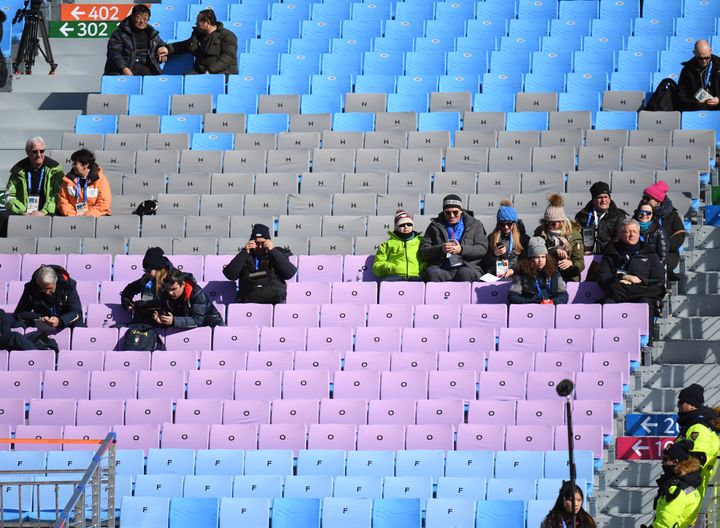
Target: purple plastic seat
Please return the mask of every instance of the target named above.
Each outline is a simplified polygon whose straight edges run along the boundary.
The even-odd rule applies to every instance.
[[[261,424],[259,427],[258,444],[258,449],[265,449],[284,450],[289,449],[293,451],[294,456],[297,456],[299,450],[306,449],[306,441],[307,429],[304,424]]]
[[[222,281],[227,280],[224,275],[223,272],[224,267],[231,261],[233,257],[229,255],[206,255],[204,259],[204,273],[202,277],[204,281]],[[200,279],[200,276],[195,278]]]
[[[409,371],[386,371],[381,374],[381,399],[426,399],[428,392],[428,372],[417,370]]]
[[[283,398],[314,400],[318,400],[329,397],[330,393],[330,382],[329,371],[316,370],[288,370],[284,371],[282,381],[282,390]]]
[[[0,280],[5,281],[21,280],[21,271],[23,255],[19,254],[4,254],[0,262]]]
[[[99,289],[97,281],[85,280],[78,280],[76,286],[76,290],[83,306],[86,306],[90,304],[94,304],[98,302]]]
[[[641,349],[640,338],[640,330],[637,328],[599,328],[594,331],[593,340],[593,352],[604,352],[623,351],[628,352],[631,361],[639,361]]]
[[[464,422],[464,402],[460,399],[433,399],[426,400],[418,400],[417,407],[416,422],[419,424],[438,424],[455,425]]]
[[[126,283],[139,279],[143,273],[143,269],[142,265],[143,255],[136,254],[130,255],[121,255],[123,254],[115,256],[113,264],[113,281]]]
[[[592,351],[592,328],[547,328],[547,339],[546,348],[548,352],[558,352],[581,353]]]
[[[468,282],[427,282],[425,290],[425,304],[455,304],[462,305],[471,303],[471,291],[472,283]]]
[[[272,326],[273,314],[273,304],[241,303],[234,303],[228,305],[227,314],[227,324],[230,326],[255,326],[259,327],[268,326]]]
[[[271,423],[276,424],[315,424],[319,423],[319,400],[300,399],[275,399],[271,405]]]
[[[358,430],[357,450],[379,451],[396,451],[405,449],[405,426],[397,425],[359,425]]]
[[[342,400],[328,399],[324,399],[320,401],[320,424],[347,424],[358,425],[367,423],[367,401],[360,399],[351,400],[351,399]]]
[[[369,370],[353,370],[351,371],[337,371],[335,375],[333,399],[358,399],[371,400],[380,398],[380,372]]]
[[[578,372],[582,370],[582,354],[562,352],[548,352],[544,353],[539,353],[535,355],[535,371],[553,372],[564,371]]]
[[[134,449],[142,449],[147,456],[148,449],[156,449],[160,447],[160,424],[145,424],[129,425],[125,425],[116,425],[113,429],[117,436],[116,443],[117,448],[129,450]]]
[[[487,372],[529,372],[533,367],[536,354],[526,351],[518,352],[489,352],[487,355],[488,361]]]
[[[0,426],[9,426],[13,432],[17,426],[25,423],[25,400],[21,399],[15,399],[5,398],[0,400],[0,416]],[[9,450],[9,445],[7,447]]]
[[[59,350],[66,350],[70,349],[71,336],[72,328],[64,328],[58,331],[48,333],[51,338],[55,340],[58,346]],[[29,333],[34,331],[34,328],[27,328],[24,333]]]
[[[353,352],[347,352],[345,356],[344,371],[364,370],[368,370],[376,372],[380,372],[390,370],[391,360],[391,352],[383,351],[357,351]]]
[[[402,340],[402,329],[395,327],[360,327],[356,329],[355,350],[362,351],[400,351]]]
[[[565,421],[565,403],[562,398],[556,396],[556,399],[540,400],[518,400],[516,410],[516,425],[544,425],[557,426],[564,425]]]
[[[574,304],[594,304],[601,300],[604,296],[604,293],[601,287],[595,282],[570,282],[566,284],[568,295],[568,302]]]
[[[6,304],[7,302],[7,296],[8,282],[3,280],[0,280],[0,300],[2,304]]]
[[[198,285],[203,288],[204,292],[211,302],[217,305],[224,305],[236,302],[237,294],[236,284],[233,282],[225,280],[217,281],[198,281]],[[223,309],[218,307],[222,315],[225,316]]]
[[[562,304],[555,307],[556,311],[555,324],[556,328],[570,329],[571,328],[586,328],[593,329],[602,327],[602,306],[598,304]]]
[[[332,282],[331,303],[350,304],[355,304],[368,305],[377,304],[378,300],[377,282]]]
[[[609,400],[618,404],[623,402],[622,375],[620,372],[585,372],[576,373],[575,392],[575,397],[579,400],[585,399],[598,400]]]
[[[415,312],[415,317],[414,326],[419,327],[434,328],[459,328],[460,324],[460,305],[454,304],[450,305],[434,304],[416,305]]]
[[[374,425],[400,425],[404,426],[416,423],[416,399],[384,399],[382,400],[371,400],[368,402],[367,423]]]
[[[545,331],[538,328],[530,330],[523,328],[501,328],[499,335],[499,343],[498,350],[503,351],[518,351],[541,352],[545,351]]]
[[[515,425],[516,401],[512,400],[496,400],[482,399],[469,402],[468,415],[468,424],[495,426]]]
[[[96,425],[111,426],[117,424],[124,425],[124,402],[121,400],[96,400],[78,399],[77,406],[76,422],[78,426],[92,426]]]
[[[308,443],[308,449],[338,450],[347,451],[351,451],[356,449],[357,425],[353,424],[309,424]]]
[[[161,440],[161,448],[188,449],[209,449],[210,424],[181,424],[165,423],[162,425]]]
[[[507,304],[508,293],[512,284],[511,281],[500,281],[495,283],[477,282],[472,283],[472,297],[471,302],[478,304]]]
[[[148,351],[110,351],[105,354],[104,370],[126,370],[137,371],[150,369],[151,361],[151,353]]]
[[[319,328],[307,328],[307,341],[306,348],[309,350],[338,350],[343,351],[352,349],[353,337],[353,329],[349,327],[323,327]]]
[[[305,282],[299,283],[287,282],[287,295],[286,302],[297,304],[329,304],[331,301],[331,283],[327,282]]]
[[[545,451],[550,451],[554,450],[554,434],[552,426],[540,425],[509,425],[506,429],[506,441],[505,446],[506,450]]]
[[[551,328],[555,326],[555,305],[530,304],[513,304],[509,306],[508,328]]]
[[[194,350],[198,351],[211,348],[212,340],[212,328],[208,327],[199,327],[190,329],[182,330],[167,329],[165,340],[165,345],[168,350]]]
[[[450,451],[454,450],[454,435],[455,431],[453,425],[449,424],[420,424],[416,425],[408,425],[406,431],[406,450],[437,450]]]
[[[603,431],[601,426],[597,425],[583,425],[573,424],[574,444],[574,449],[592,451],[594,458],[603,458]],[[555,450],[568,450],[568,440],[566,427],[555,427]]]
[[[200,369],[205,370],[246,370],[247,356],[248,352],[244,351],[230,350],[205,350],[201,352],[200,361]]]
[[[172,421],[173,403],[171,399],[138,399],[136,400],[127,400],[125,407],[125,418],[124,423],[127,425],[136,425],[159,424]]]
[[[112,428],[110,425],[66,425],[63,430],[63,439],[68,440],[83,440],[88,439],[101,440],[105,438]],[[63,451],[95,451],[98,445],[88,444],[78,444],[68,443],[63,445]]]
[[[451,371],[449,370],[429,372],[429,399],[454,399],[466,402],[472,401],[476,399],[476,393],[477,373],[472,370],[467,369]]]
[[[320,327],[362,327],[366,326],[367,307],[362,304],[336,303],[334,304],[323,304],[320,308]]]
[[[264,423],[270,423],[271,408],[269,400],[260,400],[240,399],[236,400],[224,400],[222,424],[253,424],[258,425]]]
[[[32,399],[41,397],[41,387],[43,372],[39,370],[22,370],[18,371],[0,371],[0,399],[21,399],[27,401]]]
[[[207,424],[222,423],[222,400],[208,399],[192,399],[190,400],[178,400],[176,405],[175,418],[175,423],[180,424],[202,423]]]
[[[368,317],[367,326],[372,327],[409,327],[413,326],[414,308],[413,304],[377,304],[368,306]]]
[[[99,282],[106,280],[111,280],[112,272],[112,254],[69,254],[67,258],[67,270],[71,277],[82,277],[83,280],[90,280]]]
[[[180,255],[174,254],[171,258],[174,267],[179,270],[185,273],[191,273],[197,281],[202,280],[203,276],[204,258],[202,255]]]
[[[7,370],[8,366],[9,358],[9,352],[6,350],[0,350],[0,370]]]
[[[457,429],[457,439],[456,450],[478,451],[482,450],[489,451],[499,451],[505,449],[505,441],[506,427],[499,425],[473,424],[469,424],[459,423]]]
[[[290,351],[252,351],[247,353],[247,361],[246,370],[270,370],[281,371],[293,368],[294,360],[294,353]]]
[[[118,330],[115,328],[86,328],[81,327],[74,329],[72,335],[72,349],[101,351],[114,348],[118,341]]]
[[[12,305],[13,309],[17,304],[22,295],[26,281],[12,281],[7,284],[7,304]]]
[[[260,337],[260,350],[264,351],[277,350],[288,350],[293,351],[306,349],[306,329],[299,327],[279,327],[262,327]]]
[[[334,350],[309,350],[307,351],[300,351],[295,354],[294,368],[298,370],[312,370],[316,369],[328,371],[331,384],[334,380],[334,375],[336,371],[341,369],[341,352]]]
[[[89,328],[102,328],[109,327],[118,323],[130,323],[131,319],[131,315],[119,304],[89,304],[87,314],[87,324]],[[116,300],[120,300],[118,295]]]
[[[138,375],[137,371],[131,370],[106,370],[104,371],[93,371],[91,375],[90,394],[92,399],[135,399],[137,396],[137,381]]]
[[[583,354],[583,365],[582,370],[590,372],[594,371],[598,372],[607,371],[619,371],[622,375],[622,380],[623,384],[627,384],[630,373],[630,362],[628,352],[615,351],[613,352],[607,352],[587,353]]]
[[[478,373],[485,370],[485,362],[486,356],[484,352],[464,351],[454,351],[445,353],[438,354],[438,370],[460,370],[467,369]]]
[[[342,255],[300,255],[298,258],[298,282],[310,282],[314,281],[325,282],[343,282],[343,259]]]
[[[440,328],[419,328],[405,328],[402,333],[402,350],[410,352],[421,351],[427,351],[444,352],[448,350],[448,339],[449,333],[448,329]]]
[[[380,282],[379,304],[412,304],[417,305],[424,304],[425,298],[425,284],[421,282],[389,281]]]
[[[43,388],[43,398],[69,398],[79,400],[87,400],[89,396],[90,374],[89,370],[46,370],[44,375]]]
[[[188,372],[187,387],[187,398],[192,399],[196,398],[203,399],[233,399],[234,389],[235,372],[227,370],[194,370]]]
[[[526,383],[526,374],[522,372],[480,372],[479,379],[479,392],[478,399],[509,400],[514,400],[525,399]]]
[[[259,343],[260,329],[257,327],[226,326],[224,327],[219,326],[214,328],[213,335],[213,349],[224,350],[231,350],[248,351],[259,350]]]
[[[44,265],[57,265],[66,268],[67,264],[67,256],[64,254],[25,254],[22,259],[21,272],[21,280],[28,282],[35,271],[40,267]]]
[[[427,372],[437,370],[438,353],[434,352],[391,352],[391,371],[416,370]]]
[[[63,427],[60,425],[17,425],[15,439],[26,439],[39,440],[46,439],[50,440],[55,439],[61,439],[63,435]],[[54,444],[34,443],[23,443],[15,442],[15,451],[45,451],[52,450]]]
[[[376,281],[377,279],[372,270],[374,261],[374,255],[345,255],[343,259],[343,281],[348,282],[358,281],[359,280],[365,282]]]
[[[528,373],[527,382],[527,400],[546,400],[559,398],[556,391],[557,384],[560,380],[567,379],[574,380],[574,373],[569,371],[561,372],[556,371],[546,372],[535,371]]]
[[[28,425],[56,425],[63,426],[69,424],[74,426],[76,418],[76,401],[73,399],[61,399],[46,398],[42,399],[34,399],[29,402],[29,406]]]
[[[253,450],[257,449],[258,426],[254,424],[213,424],[210,428],[210,438],[209,449],[215,449]]]
[[[599,425],[602,429],[604,435],[614,436],[615,421],[613,415],[613,403],[609,400],[575,400],[572,402],[573,408],[573,423],[579,425]]]
[[[16,350],[9,353],[8,370],[12,371],[29,370],[37,370],[41,371],[50,370],[54,370],[55,366],[55,352],[52,350]]]
[[[185,378],[182,371],[174,370],[144,370],[139,372],[138,383],[138,398],[143,399],[169,399],[175,401],[185,398]]]
[[[127,282],[109,281],[102,281],[100,284],[100,292],[99,299],[100,303],[109,304],[119,304],[121,299],[121,291],[127,286]],[[121,308],[121,309],[127,313],[127,311]],[[139,276],[134,278],[139,278]]]
[[[461,351],[486,352],[495,350],[496,334],[494,328],[486,327],[466,327],[462,328],[451,328],[449,334],[449,340],[448,351]]]
[[[277,304],[274,311],[273,326],[280,327],[315,327],[319,326],[320,310],[320,306],[316,304]]]
[[[235,390],[237,395],[247,399],[251,399],[272,400],[281,398],[282,376],[282,372],[276,371],[246,370],[248,371],[237,371],[235,379]]]
[[[151,355],[151,370],[176,370],[184,372],[191,370],[197,370],[199,353],[194,350],[168,350],[164,351],[157,351]]]

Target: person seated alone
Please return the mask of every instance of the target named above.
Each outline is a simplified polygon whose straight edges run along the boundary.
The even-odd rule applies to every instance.
[[[160,293],[161,308],[153,312],[152,317],[154,323],[159,326],[186,329],[205,326],[214,327],[224,325],[221,315],[202,288],[196,282],[192,274],[184,273],[178,269],[174,269],[165,277],[164,286]]]
[[[86,149],[81,149],[71,154],[72,169],[63,179],[58,195],[57,205],[59,214],[63,216],[86,216],[95,217],[111,215],[112,195],[110,185],[101,168],[95,161],[93,153]]]
[[[133,7],[129,16],[121,21],[108,40],[107,47],[107,58],[104,71],[104,75],[124,75],[129,76],[142,75],[158,75],[162,73],[160,65],[160,55],[167,56],[166,44],[162,40],[158,31],[149,24],[151,13],[150,9],[144,4],[138,4]]]
[[[527,257],[520,260],[516,271],[512,278],[512,284],[508,294],[508,304],[567,304],[568,298],[565,282],[559,272],[555,258],[549,254],[543,238],[539,237],[531,237],[528,243]]]
[[[394,220],[394,230],[388,232],[389,238],[378,247],[373,264],[373,273],[383,281],[419,280],[425,268],[425,262],[419,257],[419,251],[422,241],[422,234],[413,230],[414,226],[413,217],[402,209],[397,209]]]
[[[34,272],[30,281],[25,284],[23,292],[14,311],[14,316],[20,325],[27,327],[33,326],[43,328],[63,329],[79,326],[85,326],[82,319],[83,309],[76,287],[76,283],[61,266],[51,265],[43,265]]]
[[[683,67],[679,76],[676,97],[676,110],[683,111],[716,110],[720,109],[720,57],[713,55],[711,47],[707,40],[701,39],[694,44],[693,58],[682,63]]]

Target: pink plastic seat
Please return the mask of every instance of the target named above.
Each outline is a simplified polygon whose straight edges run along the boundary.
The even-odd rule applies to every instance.
[[[47,370],[44,375],[43,390],[43,398],[63,398],[81,400],[85,400],[89,398],[90,377],[90,371],[84,370]]]
[[[151,361],[151,370],[177,370],[186,372],[190,370],[197,370],[198,366],[198,359],[199,353],[194,350],[168,350],[164,351],[156,351],[152,354]]]
[[[494,328],[486,327],[478,327],[476,328],[465,327],[461,328],[451,328],[449,334],[449,340],[448,351],[462,351],[487,352],[495,350],[496,334]]]
[[[449,370],[429,372],[429,399],[455,399],[466,402],[472,401],[476,399],[476,393],[477,373],[472,370],[467,369],[453,371]]]
[[[485,353],[469,351],[452,351],[438,355],[438,370],[460,370],[467,369],[478,373],[485,370],[485,362],[486,358]]]
[[[235,387],[236,394],[240,397],[247,399],[272,400],[281,398],[282,376],[282,372],[278,371],[269,371],[248,370],[236,372]]]
[[[431,399],[427,400],[418,400],[416,420],[418,424],[437,424],[456,425],[464,422],[464,404],[462,400],[458,399]]]
[[[593,352],[602,352],[625,351],[629,353],[630,361],[639,361],[641,349],[640,338],[640,330],[637,328],[599,328],[595,330],[593,337]]]
[[[20,254],[4,254],[0,262],[0,280],[6,281],[21,280],[21,265],[23,256]]]
[[[144,256],[139,254],[127,255],[121,255],[123,254],[115,256],[113,264],[113,281],[127,283],[140,278],[143,273],[142,260]]]
[[[412,399],[388,399],[386,400],[370,400],[368,403],[368,414],[367,423],[373,425],[399,425],[404,426],[416,423],[416,400]]]
[[[66,425],[63,429],[63,439],[68,440],[103,440],[112,429],[110,425]],[[67,443],[63,445],[63,451],[86,451],[93,452],[97,450],[98,444],[83,444]]]
[[[213,424],[210,428],[210,440],[209,449],[215,449],[255,450],[257,447],[258,426],[254,424]]]
[[[115,328],[79,328],[74,329],[72,336],[72,348],[82,350],[106,350],[115,348],[118,341],[118,330]]]
[[[277,399],[271,403],[271,423],[276,424],[315,424],[319,423],[319,401],[315,400]]]
[[[151,361],[151,353],[147,351],[110,351],[105,354],[104,370],[128,370],[137,371],[150,369]]]
[[[594,304],[603,299],[604,293],[601,287],[595,282],[583,281],[585,282],[570,282],[566,284],[568,295],[568,302],[574,304]]]
[[[18,371],[0,371],[0,399],[21,399],[27,401],[32,399],[41,397],[41,387],[43,372],[39,370],[22,370]]]
[[[190,273],[194,276],[196,280],[202,280],[203,276],[204,258],[202,255],[179,255],[175,254],[170,257],[175,268],[186,273]]]
[[[298,255],[298,282],[318,281],[323,282],[342,282],[343,259],[342,255]]]
[[[528,351],[518,351],[514,352],[490,352],[487,354],[488,360],[487,372],[527,372],[533,368],[536,354]]]
[[[505,449],[505,426],[495,425],[464,424],[460,423],[457,429],[457,437],[456,450],[478,451],[482,450],[491,451],[500,451]]]
[[[352,424],[311,424],[309,427],[308,440],[308,449],[315,449],[338,450],[351,451],[355,450],[356,446],[357,426]]]
[[[122,290],[127,286],[128,281],[102,281],[100,284],[100,289],[99,302],[101,303],[110,305],[115,304],[120,304]],[[140,274],[133,279],[132,279],[133,280],[140,278]],[[125,310],[121,307],[124,312]]]
[[[21,280],[28,282],[35,271],[40,267],[44,265],[57,265],[66,268],[67,264],[67,256],[64,254],[25,254],[22,259],[21,272]]]
[[[273,304],[241,303],[233,303],[228,305],[227,312],[227,324],[230,326],[254,326],[259,327],[268,326],[272,326],[273,316]]]
[[[227,264],[231,261],[233,257],[229,255],[206,255],[204,259],[204,273],[202,277],[204,281],[220,281],[227,280],[223,274],[223,270]],[[195,278],[200,279],[200,276]]]
[[[322,304],[320,311],[320,327],[351,327],[366,326],[366,322],[367,306],[360,304],[338,303],[334,304]]]
[[[541,352],[545,351],[545,330],[538,328],[533,329],[530,331],[525,328],[501,328],[499,335],[499,346],[498,350],[503,351],[518,351]]]
[[[380,373],[369,370],[354,370],[352,371],[340,371],[336,372],[335,377],[333,399],[358,399],[371,400],[380,398]]]
[[[600,425],[604,435],[614,435],[615,421],[613,415],[613,403],[609,400],[575,400],[572,402],[573,408],[573,419],[574,425]]]
[[[49,337],[55,340],[60,350],[65,350],[70,349],[71,336],[72,328],[63,328],[62,330],[56,331],[53,333],[49,333]],[[25,334],[36,330],[33,328],[29,328],[25,330]]]
[[[84,280],[102,281],[111,279],[112,263],[112,254],[71,254],[67,256],[67,270],[71,277],[80,277]]]
[[[328,399],[324,399],[320,401],[320,423],[325,424],[367,424],[367,401],[359,399],[354,400],[348,399],[344,400]]]
[[[259,341],[260,329],[255,327],[224,326],[226,327],[215,327],[213,334],[213,349],[224,350],[233,350],[250,351],[259,349]]]
[[[622,385],[622,376],[621,372],[604,371],[600,372],[586,372],[576,373],[575,394],[576,399],[609,400],[618,404],[623,402]]]
[[[372,327],[409,327],[413,326],[414,312],[414,306],[411,304],[391,304],[386,303],[368,306],[368,317],[367,326]]]
[[[460,305],[426,304],[416,306],[415,311],[415,317],[414,326],[418,327],[435,328],[459,328],[460,324]]]
[[[577,372],[582,370],[582,355],[577,353],[557,352],[548,352],[544,353],[539,353],[535,355],[535,370],[547,372],[561,372],[566,371]]]
[[[60,425],[18,425],[16,429],[15,439],[29,439],[36,440],[49,439],[47,440],[60,439],[63,437],[63,427]],[[15,451],[45,451],[52,450],[57,444],[39,443],[23,443],[15,442]]]
[[[455,446],[454,433],[455,433],[453,425],[447,424],[421,424],[408,426],[406,432],[406,449],[411,450],[454,450]]]
[[[235,283],[227,280],[223,280],[221,281],[199,281],[198,284],[204,291],[209,300],[218,307],[223,318],[225,314],[223,310],[225,305],[236,302],[237,294],[237,288]]]
[[[589,353],[583,354],[583,365],[582,370],[590,372],[593,371],[599,372],[606,371],[619,371],[622,375],[622,380],[623,384],[627,384],[630,373],[630,363],[628,353],[619,351],[613,352],[605,352]]]
[[[76,290],[83,306],[98,303],[99,286],[97,281],[85,280],[78,280],[76,283]]]
[[[135,400],[127,400],[125,408],[125,419],[124,423],[127,425],[136,425],[159,424],[172,421],[172,400],[148,399],[149,400],[140,399]]]
[[[371,282],[332,282],[331,303],[370,305],[378,303],[378,296],[377,283],[373,281]]]
[[[483,304],[507,304],[507,298],[512,282],[510,281],[500,281],[494,283],[476,282],[472,283],[472,303]]]
[[[188,449],[209,449],[210,424],[188,424],[184,423],[182,424],[164,423],[162,427],[161,447],[165,448]]]
[[[55,399],[48,398],[44,399],[34,399],[30,401],[28,425],[54,425],[63,426],[69,424],[74,426],[76,417],[76,401],[73,399]]]
[[[427,282],[425,290],[425,304],[435,304],[448,305],[453,304],[462,305],[471,303],[471,288],[472,284],[468,282]]]
[[[393,327],[361,327],[356,329],[355,350],[362,351],[400,351],[402,340],[402,329]]]
[[[479,399],[510,400],[517,400],[525,398],[526,381],[526,374],[521,372],[481,372],[479,378]]]
[[[260,345],[260,350],[264,351],[271,350],[288,350],[293,351],[306,349],[306,329],[293,327],[263,327],[261,330]]]
[[[334,375],[336,371],[341,369],[341,352],[330,350],[309,350],[307,351],[301,351],[296,354],[294,366],[296,370],[311,370],[315,369],[328,371],[330,378],[330,382],[334,382]]]
[[[562,304],[556,306],[556,313],[555,324],[556,328],[588,328],[593,329],[602,327],[602,306],[598,304]]]
[[[283,398],[297,399],[318,400],[329,397],[330,393],[330,382],[329,371],[316,370],[287,370],[283,372],[282,385]]]
[[[264,423],[270,423],[271,409],[270,402],[266,400],[254,399],[238,399],[236,400],[225,400],[223,406],[223,412],[222,423],[230,425],[235,424],[253,424],[258,425]]]
[[[357,450],[382,451],[396,451],[405,449],[405,426],[397,425],[360,425],[358,428]]]
[[[293,368],[294,360],[294,353],[290,351],[252,351],[247,353],[247,370],[276,370],[281,371]]]
[[[145,399],[169,399],[173,401],[184,399],[185,393],[185,379],[182,371],[174,370],[143,370],[139,372],[138,385],[138,398]]]
[[[562,398],[556,396],[556,399],[540,400],[521,400],[517,402],[516,421],[516,425],[542,425],[559,426],[565,424],[565,403]]]
[[[307,429],[305,425],[301,424],[263,424],[259,426],[258,449],[272,449],[276,450],[291,449],[296,457],[299,450],[306,449],[306,441]]]
[[[316,304],[279,304],[275,306],[273,325],[277,327],[301,327],[303,328],[319,326],[320,312],[320,307]]]
[[[212,399],[194,399],[186,400],[177,400],[175,415],[175,424],[193,424],[198,423],[207,424],[222,423],[223,407],[223,401]]]
[[[504,426],[515,424],[516,405],[516,401],[512,400],[494,400],[483,399],[469,402],[468,417],[468,424]]]
[[[187,388],[187,398],[212,399],[232,399],[234,394],[234,388],[235,372],[227,370],[195,370],[188,373]]]
[[[374,255],[345,255],[343,258],[343,281],[347,282],[358,281],[368,282],[377,280],[377,278],[372,271],[374,260]]]
[[[287,295],[286,302],[297,304],[329,304],[331,301],[331,283],[327,282],[287,282]]]
[[[588,328],[547,328],[547,337],[546,350],[549,352],[561,352],[582,353],[592,351],[592,329]]]
[[[37,370],[41,371],[50,370],[54,370],[55,366],[55,352],[52,350],[16,350],[9,353],[8,370],[16,371],[25,370]]]
[[[77,407],[76,422],[78,426],[112,426],[116,424],[120,425],[124,424],[124,402],[121,400],[93,400],[81,399],[77,401]]]
[[[0,426],[9,426],[14,431],[17,426],[25,423],[25,400],[21,399],[15,399],[5,398],[0,400]],[[9,450],[9,445],[7,447]]]
[[[353,340],[353,328],[340,326],[338,327],[307,328],[306,345],[307,350],[352,350]]]
[[[555,327],[555,305],[529,304],[513,304],[509,306],[508,328],[541,328],[543,329]]]
[[[377,351],[358,351],[354,352],[348,352],[345,356],[344,371],[368,370],[378,372],[390,370],[391,358],[391,352]]]
[[[405,328],[402,333],[402,350],[405,352],[429,351],[438,352],[444,352],[448,350],[448,342],[449,330],[442,328]]]
[[[116,425],[113,429],[117,436],[116,445],[118,449],[142,449],[146,455],[149,449],[155,449],[160,447],[160,424],[139,424],[137,425]]]
[[[505,449],[510,450],[543,451],[550,451],[554,450],[554,432],[552,426],[540,425],[509,425],[506,429],[506,440]]]
[[[383,372],[381,376],[381,399],[426,399],[428,392],[428,376],[427,372],[419,370],[411,370],[409,371],[397,371]]]
[[[197,351],[210,349],[212,342],[212,328],[208,327],[199,327],[180,331],[170,329],[166,332],[165,345],[168,350],[193,350]]]
[[[8,366],[9,358],[9,352],[5,350],[0,350],[0,370],[7,370]]]
[[[527,378],[527,400],[549,400],[559,398],[556,391],[557,385],[560,380],[567,379],[574,380],[575,373],[568,371],[558,371],[544,372],[537,371],[533,372],[529,372]]]
[[[247,356],[248,352],[233,350],[214,350],[203,350],[200,357],[200,369],[205,370],[245,370],[247,362]]]
[[[602,458],[604,453],[603,444],[603,431],[601,426],[597,425],[581,425],[573,424],[574,442],[574,448],[578,450],[588,450],[593,452],[594,458]],[[566,427],[555,427],[555,450],[568,450],[568,440]]]
[[[439,354],[435,352],[391,352],[391,371],[418,370],[428,372],[437,370],[438,356]]]
[[[102,370],[104,365],[105,353],[97,351],[67,350],[62,350],[57,357],[57,370],[83,370],[87,371],[96,370]]]
[[[425,303],[425,284],[421,282],[389,281],[385,281],[380,284],[379,299],[379,304],[407,304],[420,305]]]
[[[22,295],[26,281],[19,281],[12,281],[7,284],[7,303],[13,307],[10,311],[12,311],[17,304]]]
[[[131,315],[119,304],[88,304],[87,322],[88,328],[107,328],[119,323],[126,324],[131,322]],[[114,301],[119,301],[119,295]]]

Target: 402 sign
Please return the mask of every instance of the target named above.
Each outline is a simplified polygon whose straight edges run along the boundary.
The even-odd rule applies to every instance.
[[[109,38],[118,25],[120,22],[108,21],[95,22],[79,21],[75,22],[49,21],[49,38]]]

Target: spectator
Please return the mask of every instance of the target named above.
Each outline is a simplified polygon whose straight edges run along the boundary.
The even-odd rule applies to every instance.
[[[173,268],[165,278],[163,288],[160,293],[161,307],[152,312],[152,318],[154,323],[159,326],[186,329],[204,326],[214,327],[224,325],[222,318],[216,307],[195,280],[192,275]]]
[[[13,317],[0,308],[0,349],[9,351],[18,350],[27,350],[52,349],[59,353],[58,345],[56,341],[48,337],[46,333],[39,331],[30,332],[23,334],[12,329],[15,322]]]
[[[402,209],[397,209],[394,220],[394,230],[388,232],[389,238],[378,247],[373,264],[373,273],[382,280],[392,281],[405,280],[419,280],[425,268],[425,264],[419,255],[422,238],[421,234],[413,230],[414,226],[413,217]]]
[[[128,76],[141,75],[157,75],[161,74],[160,55],[167,56],[167,49],[158,32],[148,23],[151,16],[150,10],[146,5],[138,4],[133,7],[130,15],[119,24],[108,40],[107,49],[107,57],[104,75],[124,75]]]
[[[249,240],[242,251],[236,255],[223,270],[224,275],[230,280],[238,282],[237,302],[269,304],[285,303],[287,295],[286,281],[292,278],[298,270],[288,258],[293,254],[288,250],[283,248],[275,247],[272,241],[269,228],[262,224],[257,224],[253,227]]]
[[[564,528],[572,526],[573,512],[573,491],[575,498],[574,504],[576,519],[576,528],[596,528],[596,524],[593,518],[583,509],[584,495],[581,487],[572,484],[571,481],[563,481],[557,498],[553,507],[540,525],[540,528]]]
[[[30,281],[25,284],[23,292],[14,311],[14,317],[23,327],[34,326],[45,327],[57,329],[85,326],[82,317],[83,310],[76,287],[76,283],[62,267],[53,265],[43,265],[34,272]]]
[[[517,213],[510,201],[502,201],[496,215],[497,223],[495,228],[488,236],[489,248],[483,261],[483,268],[489,273],[495,274],[498,278],[508,278],[513,276],[517,267],[519,257],[527,246],[529,238],[524,231],[524,227],[519,220]]]
[[[190,38],[186,40],[167,45],[166,51],[161,51],[161,58],[165,58],[167,54],[182,53],[191,53],[195,59],[193,68],[189,73],[206,74],[238,74],[237,53],[238,45],[236,35],[231,31],[224,28],[222,22],[218,22],[213,9],[205,9],[198,13],[196,25]]]
[[[720,109],[720,81],[719,77],[720,69],[720,57],[713,55],[712,50],[706,39],[697,40],[694,47],[694,57],[687,61],[682,63],[682,68],[678,82],[676,98],[677,110],[683,111],[716,110]]]
[[[463,210],[463,203],[459,196],[451,194],[444,197],[442,213],[432,220],[427,228],[421,245],[420,256],[429,265],[424,274],[425,280],[431,282],[456,281],[477,281],[483,274],[481,264],[487,251],[488,243],[486,232],[482,222]]]
[[[128,284],[120,294],[122,306],[132,314],[132,324],[153,324],[152,312],[158,309],[160,305],[160,295],[165,279],[173,268],[172,264],[164,254],[163,250],[158,247],[151,247],[146,252],[142,261],[144,273],[139,279]],[[140,301],[134,301],[135,295],[140,295]]]
[[[692,457],[689,452],[692,448],[692,442],[686,441],[681,441],[666,445],[663,454],[662,465],[663,473],[657,481],[658,491],[655,501],[655,516],[649,528],[656,528],[689,527],[694,526],[694,512],[698,511],[701,505],[703,497],[698,488],[702,483],[701,470],[701,465],[696,458]]]
[[[685,241],[686,233],[684,223],[667,194],[669,188],[666,182],[659,179],[656,183],[649,186],[643,192],[643,199],[653,207],[654,215],[662,227],[665,232],[667,241],[667,267],[668,279],[675,282],[678,278],[674,271],[678,266],[680,258],[680,249]]]
[[[101,168],[95,161],[93,153],[86,149],[81,149],[71,154],[72,169],[63,179],[58,195],[58,201],[57,206],[60,214],[64,216],[90,216],[95,217],[111,215],[112,195],[110,185]]]
[[[664,267],[667,262],[667,239],[664,231],[657,218],[654,216],[653,207],[648,203],[642,200],[635,211],[633,218],[638,221],[640,228],[640,241],[648,245],[654,250]]]
[[[545,241],[549,254],[555,258],[562,277],[565,282],[579,282],[581,273],[584,268],[584,248],[579,226],[567,218],[564,208],[564,200],[560,194],[551,194],[548,198],[549,202],[540,226],[535,230],[534,235],[542,237]]]
[[[590,187],[591,199],[575,216],[576,221],[582,229],[584,249],[586,255],[595,254],[602,254],[607,246],[615,236],[619,222],[628,216],[625,211],[617,207],[615,203],[611,198],[609,185],[602,181],[597,181]]]
[[[512,278],[512,284],[508,296],[508,303],[513,304],[565,304],[569,301],[565,283],[558,271],[557,264],[553,256],[548,254],[544,239],[540,237],[531,237],[528,243],[527,257],[521,260],[515,273]]]

